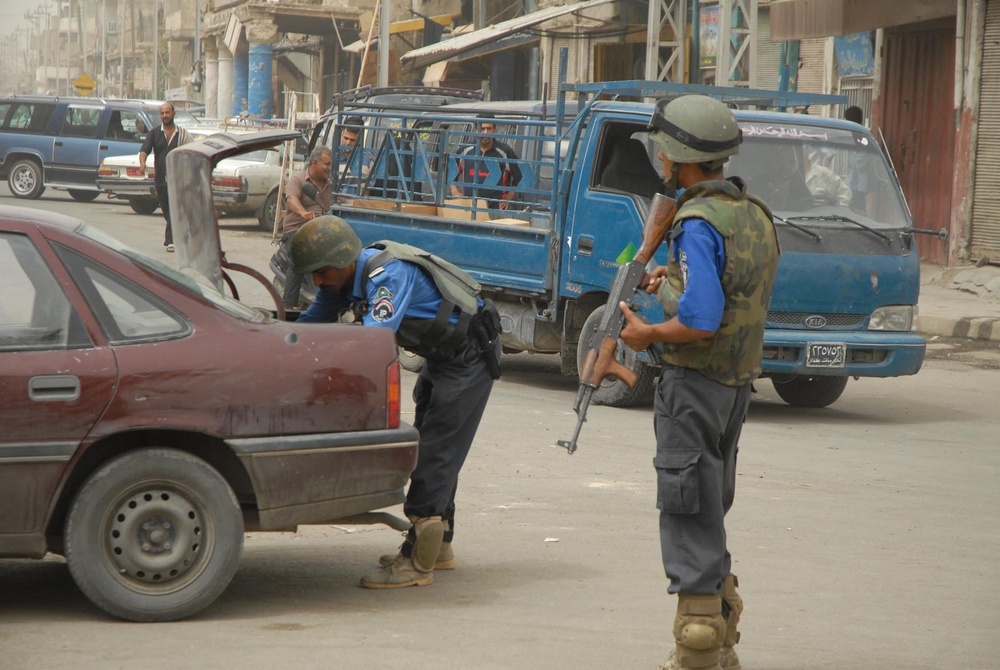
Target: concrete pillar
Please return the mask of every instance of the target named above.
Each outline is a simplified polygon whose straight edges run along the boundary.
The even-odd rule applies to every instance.
[[[232,103],[231,114],[237,115],[248,109],[249,54],[242,44],[233,56],[232,79]]]
[[[220,39],[217,43],[218,49],[218,89],[216,113],[218,117],[225,117],[230,115],[233,107],[233,56]]]
[[[248,104],[250,113],[261,118],[270,118],[272,114],[272,47],[270,42],[251,42],[249,50],[248,87]]]
[[[206,118],[218,118],[218,50],[215,38],[204,39],[204,60],[205,64],[203,89],[205,93],[204,97]]]

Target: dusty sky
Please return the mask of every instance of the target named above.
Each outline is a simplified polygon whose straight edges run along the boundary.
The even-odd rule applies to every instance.
[[[27,23],[23,16],[25,12],[34,9],[39,6],[41,0],[0,0],[0,34],[10,34],[16,27]],[[50,7],[55,4],[50,2]]]

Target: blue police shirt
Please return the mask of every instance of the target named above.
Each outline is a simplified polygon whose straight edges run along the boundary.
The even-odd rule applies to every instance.
[[[691,218],[680,222],[681,229],[676,235],[672,248],[675,260],[679,263],[685,289],[679,300],[677,317],[682,324],[690,328],[714,332],[720,325],[724,309],[725,299],[720,279],[725,267],[725,251],[723,237],[705,219]]]
[[[399,260],[393,260],[375,271],[367,284],[368,311],[363,318],[363,325],[390,328],[396,333],[404,318],[431,319],[435,317],[443,299],[432,279],[417,265]],[[326,322],[337,321],[340,311],[362,298],[362,283],[365,279],[364,268],[371,257],[381,252],[381,249],[363,249],[358,260],[353,285],[347,295],[341,292],[323,288],[318,291],[316,298],[306,311],[300,315],[298,322]],[[458,314],[451,314],[450,323],[458,323]]]

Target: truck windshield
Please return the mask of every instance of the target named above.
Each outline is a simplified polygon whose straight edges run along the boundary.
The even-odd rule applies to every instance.
[[[755,122],[742,124],[744,140],[739,153],[726,166],[726,176],[740,176],[747,182],[748,190],[763,199],[779,217],[790,219],[807,226],[843,225],[836,222],[845,217],[875,229],[895,229],[908,227],[909,222],[902,196],[882,154],[867,134],[850,131],[803,125]]]

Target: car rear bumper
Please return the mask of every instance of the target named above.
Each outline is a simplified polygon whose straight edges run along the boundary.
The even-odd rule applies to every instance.
[[[403,500],[403,489],[417,460],[418,430],[404,423],[400,428],[370,431],[231,439],[226,441],[244,465],[252,481],[259,511],[260,530],[288,529],[300,524],[321,523],[397,504]]]
[[[110,198],[126,198],[142,196],[157,198],[155,184],[123,179],[98,179],[95,184],[99,189],[107,193]]]

